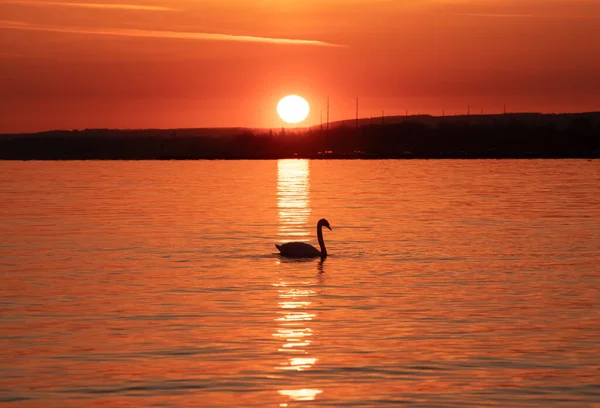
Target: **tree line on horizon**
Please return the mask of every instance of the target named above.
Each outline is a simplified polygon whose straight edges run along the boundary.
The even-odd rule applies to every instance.
[[[109,129],[90,129],[82,131],[55,131],[38,133],[0,136],[0,159],[30,160],[117,159],[149,160],[158,159],[257,159],[304,158],[560,158],[600,158],[600,113],[554,115],[522,115],[518,114],[452,117],[434,117],[428,116],[408,117],[402,120],[368,124],[356,127],[345,121],[329,128],[260,130],[242,129],[113,130]]]

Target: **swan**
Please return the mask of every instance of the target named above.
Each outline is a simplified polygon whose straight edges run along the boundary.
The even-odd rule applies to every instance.
[[[320,247],[320,251],[313,246],[303,242],[292,242],[279,245],[275,244],[281,255],[287,257],[306,258],[315,257],[319,257],[323,258],[327,257],[327,251],[324,243],[322,229],[324,226],[330,230],[332,229],[329,223],[326,219],[320,219],[317,224],[317,236]]]

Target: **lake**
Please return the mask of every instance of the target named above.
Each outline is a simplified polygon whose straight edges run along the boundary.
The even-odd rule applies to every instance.
[[[18,407],[151,406],[245,407],[420,406],[426,407],[503,406],[552,406],[599,407],[600,399],[600,160],[327,161],[283,160],[279,161],[145,161],[0,162],[0,401]],[[280,259],[274,244],[300,240],[316,245],[316,222],[325,217],[334,230],[324,232],[329,257],[325,261]]]

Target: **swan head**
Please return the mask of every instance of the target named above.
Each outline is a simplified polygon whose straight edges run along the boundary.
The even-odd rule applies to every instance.
[[[318,225],[319,226],[325,227],[329,229],[331,231],[332,229],[329,223],[326,219],[322,218],[324,219],[319,220]]]

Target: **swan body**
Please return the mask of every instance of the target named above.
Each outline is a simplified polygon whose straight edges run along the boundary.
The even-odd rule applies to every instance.
[[[323,238],[322,228],[325,227],[332,230],[327,219],[321,219],[317,224],[317,236],[320,248],[320,250],[311,245],[301,242],[292,242],[279,245],[275,245],[280,252],[281,255],[287,257],[305,258],[318,257],[327,257],[327,252]]]
[[[321,252],[313,246],[309,244],[301,242],[292,242],[280,245],[276,245],[280,252],[282,256],[297,257],[316,257],[321,256]]]

